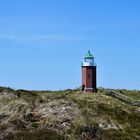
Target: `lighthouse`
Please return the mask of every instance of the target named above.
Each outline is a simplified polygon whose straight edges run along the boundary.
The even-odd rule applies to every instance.
[[[97,84],[96,79],[96,65],[94,61],[94,57],[92,53],[89,51],[88,52],[85,56],[82,64],[82,91],[89,92],[97,92],[97,87],[96,82]]]

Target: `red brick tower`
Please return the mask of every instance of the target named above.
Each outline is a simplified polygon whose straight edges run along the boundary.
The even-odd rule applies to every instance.
[[[96,79],[96,66],[94,62],[94,58],[92,54],[91,54],[89,50],[88,52],[85,56],[84,58],[84,62],[82,64],[82,91],[89,92],[97,92]]]

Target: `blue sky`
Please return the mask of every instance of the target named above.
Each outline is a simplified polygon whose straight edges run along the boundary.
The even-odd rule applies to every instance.
[[[8,86],[17,89],[21,88],[26,89],[55,90],[79,87],[81,83],[81,63],[83,57],[88,50],[91,50],[95,57],[98,66],[97,70],[98,74],[97,79],[98,87],[115,88],[140,89],[140,7],[140,0],[19,0],[1,0],[0,3],[0,76],[0,86]]]

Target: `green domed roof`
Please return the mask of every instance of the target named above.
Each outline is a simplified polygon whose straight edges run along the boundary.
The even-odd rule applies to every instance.
[[[94,57],[90,51],[88,51],[88,52],[85,56],[84,58],[94,58]]]

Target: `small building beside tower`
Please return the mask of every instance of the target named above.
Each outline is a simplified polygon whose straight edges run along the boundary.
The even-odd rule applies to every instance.
[[[97,81],[96,76],[96,65],[95,63],[93,54],[89,51],[88,52],[85,56],[82,64],[82,91],[89,92],[97,92],[97,83],[96,79]]]

